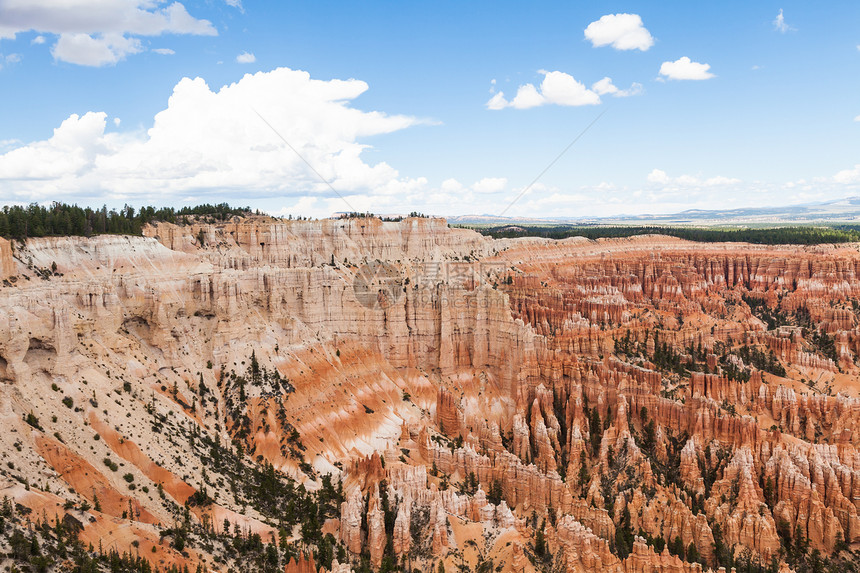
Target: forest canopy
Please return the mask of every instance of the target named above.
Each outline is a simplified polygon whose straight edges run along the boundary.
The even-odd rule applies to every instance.
[[[31,237],[60,236],[87,236],[103,234],[141,235],[143,227],[147,224],[156,221],[173,223],[182,225],[200,219],[210,222],[223,221],[237,215],[247,215],[252,213],[250,207],[235,208],[225,203],[214,205],[207,204],[177,209],[171,207],[157,208],[149,206],[138,210],[128,205],[119,210],[106,208],[95,209],[56,202],[49,206],[34,204],[26,206],[6,206],[0,209],[0,238],[24,240]]]
[[[768,245],[787,244],[810,245],[814,244],[860,242],[860,226],[848,225],[820,226],[793,226],[766,228],[739,228],[738,229],[654,226],[575,226],[569,225],[541,226],[506,225],[473,229],[483,234],[495,238],[538,237],[553,239],[562,239],[579,236],[590,239],[607,238],[621,238],[647,234],[661,234],[698,242],[743,242]]]

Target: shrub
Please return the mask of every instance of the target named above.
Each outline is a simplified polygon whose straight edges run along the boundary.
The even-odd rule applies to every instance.
[[[25,416],[25,422],[31,426],[42,431],[42,427],[40,426],[39,419],[31,412]]]

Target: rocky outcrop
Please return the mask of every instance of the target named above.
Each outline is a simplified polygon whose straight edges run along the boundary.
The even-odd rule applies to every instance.
[[[764,471],[774,505],[773,516],[792,538],[801,535],[813,545],[832,551],[838,539],[854,543],[860,537],[860,523],[854,503],[857,479],[856,470],[850,469],[841,462],[835,447],[818,447],[807,450],[798,447],[786,448],[778,446],[768,461]]]
[[[661,490],[656,496],[649,500],[640,489],[633,493],[632,499],[625,505],[631,516],[631,526],[634,531],[642,531],[654,537],[670,541],[680,538],[685,548],[693,544],[706,563],[714,563],[714,537],[705,514],[701,513],[694,515],[687,505],[672,492],[667,490]],[[624,505],[615,505],[621,510]]]
[[[557,541],[564,549],[566,563],[568,570],[574,570],[578,566],[587,571],[594,571],[618,569],[620,561],[618,557],[611,552],[609,544],[606,540],[598,537],[576,520],[569,516],[565,516],[559,522],[557,528]]]
[[[362,526],[362,516],[364,512],[364,505],[360,489],[355,489],[341,506],[340,525],[340,539],[347,550],[354,554],[360,554],[363,546],[361,524]]]
[[[695,437],[691,437],[687,442],[681,452],[680,457],[680,477],[684,484],[692,491],[699,495],[703,495],[705,490],[704,480],[702,476],[698,458],[700,449],[696,444]]]
[[[284,573],[318,573],[318,569],[314,560],[313,555],[300,554],[297,558],[293,559],[292,556],[288,561],[284,569]]]
[[[714,483],[711,492],[711,497],[705,501],[706,510],[722,527],[724,538],[729,545],[740,544],[741,546],[754,548],[766,561],[779,552],[780,545],[774,520],[767,510],[762,493],[754,478],[755,472],[754,459],[750,450],[746,447],[740,447],[734,454],[723,474],[723,479]]]
[[[449,436],[456,437],[460,436],[463,426],[463,415],[459,407],[458,401],[452,393],[444,388],[439,388],[436,406],[436,421],[441,432]]]
[[[7,278],[16,274],[16,267],[13,255],[11,243],[7,239],[0,238],[0,280],[7,279]]]
[[[743,382],[739,382],[720,375],[693,372],[690,376],[690,397],[706,397],[719,402],[725,401],[737,405],[745,405],[758,396],[762,382],[760,372],[756,371],[751,374],[750,380]]]
[[[384,514],[379,506],[378,496],[370,498],[372,505],[367,514],[368,531],[367,544],[369,550],[370,560],[373,565],[377,568],[381,564],[385,549],[386,541],[386,536],[384,520]]]
[[[460,257],[486,254],[491,248],[491,241],[473,232],[449,228],[443,218],[411,218],[398,222],[384,222],[376,218],[334,219],[307,221],[273,219],[266,217],[249,217],[218,224],[193,224],[179,227],[171,224],[155,224],[144,229],[144,235],[155,238],[171,250],[183,252],[197,252],[208,247],[219,246],[223,254],[218,257],[226,266],[241,267],[270,265],[281,267],[313,267],[331,262],[331,255],[337,263],[345,260],[355,263],[370,260],[392,261],[410,259],[433,262],[442,260],[454,254]],[[202,230],[204,238],[203,249],[197,240]]]
[[[407,497],[402,500],[398,507],[392,535],[393,541],[393,550],[396,556],[401,556],[407,554],[411,548],[412,541],[410,528],[411,524],[411,500]]]

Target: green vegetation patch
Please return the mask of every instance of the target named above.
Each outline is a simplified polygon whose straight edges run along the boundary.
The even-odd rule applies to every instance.
[[[579,226],[569,225],[547,226],[504,225],[473,229],[483,234],[495,238],[537,237],[553,239],[563,239],[573,237],[584,237],[592,240],[602,238],[623,238],[646,234],[661,234],[698,242],[742,242],[771,245],[782,244],[794,244],[805,245],[855,242],[860,241],[860,226],[843,225],[835,226],[795,226],[764,228],[710,228],[655,226]]]

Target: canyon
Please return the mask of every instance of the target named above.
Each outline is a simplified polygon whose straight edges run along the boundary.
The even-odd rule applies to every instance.
[[[74,523],[78,538],[96,551],[133,555],[161,570],[394,571],[696,572],[714,570],[801,571],[827,557],[829,567],[853,568],[860,545],[860,252],[857,245],[778,246],[690,242],[654,234],[621,239],[492,239],[434,218],[290,220],[248,215],[221,222],[155,223],[138,236],[50,237],[0,243],[0,495],[10,502],[6,517],[19,524]]]

